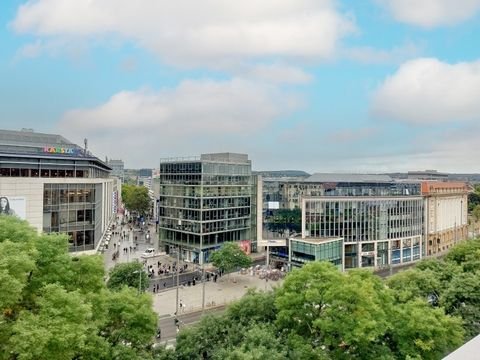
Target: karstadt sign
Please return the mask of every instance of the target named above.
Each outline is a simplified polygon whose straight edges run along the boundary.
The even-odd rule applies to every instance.
[[[43,152],[45,153],[58,154],[75,155],[79,155],[81,151],[81,149],[75,148],[70,148],[56,147],[46,146],[43,148]]]

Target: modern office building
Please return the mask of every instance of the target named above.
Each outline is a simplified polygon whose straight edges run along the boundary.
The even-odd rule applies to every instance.
[[[124,164],[123,160],[118,160],[110,159],[107,161],[107,165],[112,169],[110,175],[116,177],[120,179],[122,183],[125,181],[125,173]]]
[[[160,246],[168,252],[170,247],[180,246],[184,257],[188,260],[197,263],[208,262],[209,256],[212,251],[219,248],[223,242],[234,241],[238,242],[247,253],[256,250],[257,194],[258,181],[251,175],[251,162],[246,154],[224,153],[203,154],[199,157],[169,159],[161,160],[160,165],[159,231]]]
[[[302,266],[307,263],[313,261],[327,261],[333,263],[339,270],[344,271],[344,251],[343,238],[304,238],[296,237],[294,238],[289,238],[288,242],[289,258],[289,263],[291,266],[298,267]]]
[[[469,188],[466,183],[459,182],[422,181],[422,194],[425,198],[426,214],[425,228],[426,240],[426,255],[433,255],[447,250],[458,242],[468,238],[468,196]]]
[[[322,197],[306,197],[302,199],[302,239],[340,237],[344,239],[345,255],[345,268],[368,267],[382,267],[392,264],[399,264],[421,259],[423,250],[424,202],[422,196],[392,196],[388,197],[370,196],[366,197],[326,196]]]
[[[419,181],[396,181],[387,175],[357,174],[331,174],[317,173],[301,181],[281,183],[281,200],[280,209],[298,210],[302,213],[301,228],[301,240],[306,241],[323,241],[327,239],[343,238],[344,254],[341,262],[345,268],[368,267],[380,267],[421,259],[423,248],[424,205]],[[271,259],[285,264],[289,250],[281,247],[271,247]],[[269,224],[264,221],[264,226],[268,228]],[[272,235],[264,231],[263,234]]]
[[[31,131],[18,131],[0,130],[0,201],[9,205],[1,207],[0,212],[14,214],[27,221],[40,232],[60,232],[69,234],[71,251],[87,251],[96,249],[99,245],[103,235],[115,215],[118,198],[119,187],[115,185],[115,180],[109,177],[110,167],[86,150],[57,135],[38,133]]]

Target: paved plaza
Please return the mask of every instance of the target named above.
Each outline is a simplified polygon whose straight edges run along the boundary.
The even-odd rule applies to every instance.
[[[107,272],[117,264],[134,261],[145,261],[140,255],[148,248],[158,249],[158,237],[154,225],[150,225],[144,232],[140,232],[138,228],[120,224],[123,218],[119,217],[108,246],[104,253],[105,266]],[[256,275],[244,275],[236,273],[217,278],[217,282],[213,282],[211,277],[205,284],[205,309],[213,308],[220,305],[229,303],[242,297],[249,288],[256,288],[260,290],[269,290],[278,285],[280,281],[262,280]],[[154,309],[160,317],[173,316],[176,310],[176,275],[171,273],[167,276],[156,276],[149,281],[151,285],[149,289],[152,293],[154,302]],[[196,285],[187,286],[188,281],[194,277],[200,279],[200,272],[193,272],[199,267],[190,263],[179,262],[182,266],[187,265],[186,271],[180,275],[180,284],[186,284],[179,286],[179,299],[185,306],[178,312],[185,313],[197,311],[202,309],[203,293],[203,286],[201,281],[196,280]],[[151,265],[157,272],[159,260],[163,265],[172,266],[176,259],[168,255],[164,255],[147,259],[146,269]],[[153,292],[153,284],[159,284],[159,291]],[[114,260],[112,259],[113,255],[118,250],[118,257]],[[150,241],[145,239],[149,229]],[[126,236],[121,240],[124,231]],[[126,253],[122,250],[126,248]]]
[[[238,273],[232,273],[229,280],[227,275],[220,278],[216,282],[210,281],[205,283],[205,309],[229,303],[241,298],[245,294],[249,288],[256,288],[259,290],[270,290],[274,287],[279,285],[281,281],[263,280],[255,275],[242,275]],[[202,309],[203,287],[202,283],[197,283],[197,286],[181,286],[179,289],[179,299],[184,305],[183,310],[179,310],[179,314],[190,312],[197,311]],[[169,290],[154,294],[154,308],[160,317],[174,314],[176,310],[176,289],[169,289]]]

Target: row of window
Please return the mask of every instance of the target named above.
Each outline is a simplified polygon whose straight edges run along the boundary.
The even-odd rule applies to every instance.
[[[36,169],[14,168],[0,168],[0,177],[35,177],[58,178],[83,178],[88,177],[89,173],[88,170],[82,170],[48,169]]]

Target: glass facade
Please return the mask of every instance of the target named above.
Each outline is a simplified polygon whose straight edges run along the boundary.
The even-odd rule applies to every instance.
[[[223,242],[253,240],[255,234],[252,228],[252,209],[254,193],[250,161],[236,162],[216,161],[210,158],[209,160],[170,162],[160,162],[160,184],[159,217],[160,239],[168,252],[168,245],[180,245],[191,250],[191,261],[200,262],[200,253],[204,254],[203,261],[208,261],[210,251],[219,247]]]
[[[97,228],[96,214],[101,213],[101,185],[91,184],[44,184],[43,231],[48,233],[55,232],[68,233],[70,244],[72,251],[93,250],[95,241],[95,235]]]
[[[291,253],[291,257],[290,261],[293,266],[302,266],[304,263],[312,261],[328,261],[334,264],[340,269],[342,269],[342,263],[343,241],[342,239],[330,240],[316,240],[312,239],[310,240],[290,239]]]
[[[307,181],[284,182],[279,185],[278,190],[279,192],[278,197],[280,200],[280,207],[290,209],[301,208],[301,196],[344,196],[355,197],[374,196],[378,197],[383,196],[413,196],[421,194],[421,186],[419,182],[399,182],[394,180],[385,182],[311,182]],[[273,193],[273,187],[268,194],[271,199],[277,197]]]
[[[422,197],[413,197],[372,198],[332,198],[326,197],[304,199],[304,211],[305,221],[303,225],[303,230],[305,237],[319,238],[332,237],[343,237],[345,244],[345,268],[382,266],[415,260],[420,258],[420,248],[423,237],[424,215],[424,203]]]

